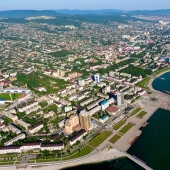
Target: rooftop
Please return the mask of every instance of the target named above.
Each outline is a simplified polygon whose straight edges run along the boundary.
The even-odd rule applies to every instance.
[[[111,106],[107,108],[106,111],[111,112],[112,113],[117,111],[119,109],[115,106]]]

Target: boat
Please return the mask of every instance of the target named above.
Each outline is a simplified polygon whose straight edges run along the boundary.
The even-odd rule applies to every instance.
[[[169,95],[170,95],[170,91],[163,90],[163,92]]]

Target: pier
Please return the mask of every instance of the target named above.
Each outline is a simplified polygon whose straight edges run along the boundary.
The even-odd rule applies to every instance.
[[[131,160],[137,164],[142,167],[146,170],[154,170],[148,166],[145,162],[141,160],[136,157],[133,156],[129,154],[124,152],[124,155]]]

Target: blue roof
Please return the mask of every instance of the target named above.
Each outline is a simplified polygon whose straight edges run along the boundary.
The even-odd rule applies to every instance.
[[[103,120],[109,117],[108,116],[106,113],[105,115],[104,115],[99,119]]]
[[[108,103],[108,100],[105,100],[101,102],[101,105],[104,105]]]

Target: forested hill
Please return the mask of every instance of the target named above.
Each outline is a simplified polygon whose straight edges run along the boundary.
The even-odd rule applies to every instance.
[[[106,15],[110,13],[112,13],[114,15],[120,14],[124,11],[120,10],[107,9],[99,10],[80,10],[78,9],[74,10],[64,9],[62,10],[53,10],[57,12],[57,13],[64,14],[71,14],[76,15],[74,14],[83,15],[95,14],[100,15]]]

